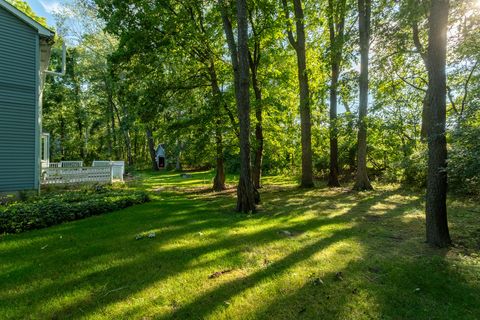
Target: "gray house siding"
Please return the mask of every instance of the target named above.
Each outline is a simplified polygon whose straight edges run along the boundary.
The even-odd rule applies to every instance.
[[[38,188],[38,146],[39,142],[38,91],[38,43],[39,39],[38,32],[4,9],[0,7],[0,192],[4,192],[34,189]]]

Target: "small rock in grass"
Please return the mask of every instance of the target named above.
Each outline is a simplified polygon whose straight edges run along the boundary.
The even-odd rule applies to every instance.
[[[139,234],[138,233],[135,237],[135,240],[139,240],[143,238],[143,235]]]
[[[289,237],[296,237],[301,235],[304,234],[304,231],[292,230],[293,231],[286,230],[282,230],[278,232],[278,234]]]
[[[315,278],[313,281],[313,285],[316,286],[322,285],[324,284],[323,280],[319,278]]]
[[[156,233],[154,232],[148,234],[148,238],[155,238],[156,237]]]
[[[337,272],[335,275],[336,280],[341,281],[343,281],[343,273],[341,272]]]
[[[280,236],[281,235],[288,236],[288,237],[292,236],[292,233],[290,231],[286,230],[283,230],[279,231]]]
[[[420,292],[420,288],[415,288],[414,291],[416,293]]]

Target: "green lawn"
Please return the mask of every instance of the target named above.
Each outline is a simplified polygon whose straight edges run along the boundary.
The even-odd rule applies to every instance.
[[[423,196],[396,185],[376,185],[376,191],[357,193],[344,189],[331,190],[323,187],[309,190],[295,188],[295,180],[278,177],[267,177],[262,192],[263,203],[258,214],[248,216],[234,212],[234,189],[216,195],[207,191],[213,172],[193,173],[191,178],[184,179],[177,173],[151,174],[143,173],[130,185],[151,191],[153,202],[109,214],[18,235],[0,236],[0,319],[57,319],[74,318],[103,319],[480,319],[480,215],[478,203],[452,199],[449,204],[452,237],[457,245],[449,250],[433,250],[424,245]],[[155,232],[157,237],[134,240],[137,234]]]

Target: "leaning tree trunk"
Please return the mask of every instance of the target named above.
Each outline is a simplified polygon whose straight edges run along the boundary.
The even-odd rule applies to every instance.
[[[150,158],[152,165],[152,169],[155,171],[159,171],[158,162],[157,164],[156,157],[156,153],[154,140],[153,136],[152,131],[148,126],[146,129],[147,142],[149,151]]]
[[[357,150],[357,173],[353,190],[372,190],[373,188],[369,180],[367,172],[367,127],[366,120],[368,103],[369,71],[369,52],[370,30],[370,22],[371,0],[358,0],[359,18],[360,43],[361,63],[361,67],[359,83],[360,94],[359,101],[359,124]]]
[[[445,132],[446,128],[446,63],[447,35],[449,4],[449,0],[432,0],[430,8],[429,27],[428,65],[429,87],[429,107],[427,111],[428,127],[428,162],[426,204],[426,236],[428,244],[438,247],[447,247],[451,242],[448,226],[446,201],[447,193],[447,145]]]

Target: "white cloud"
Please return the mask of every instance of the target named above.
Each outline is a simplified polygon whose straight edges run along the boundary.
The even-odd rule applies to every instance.
[[[52,14],[60,12],[62,9],[62,4],[58,1],[45,0],[41,0],[39,1],[44,10],[48,13]]]

